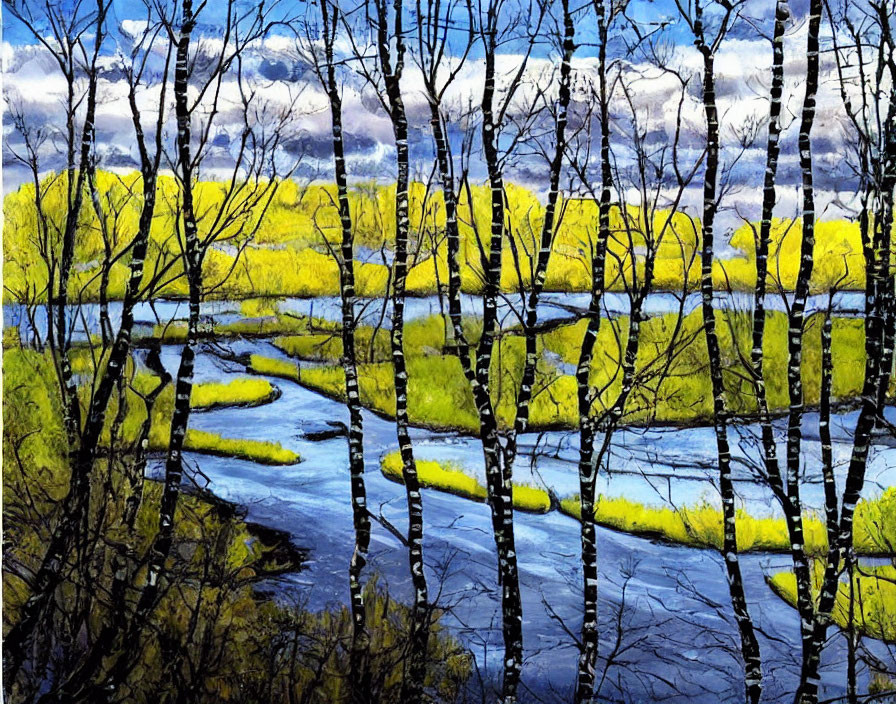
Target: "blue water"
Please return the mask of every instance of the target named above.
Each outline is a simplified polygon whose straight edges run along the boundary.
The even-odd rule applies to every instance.
[[[723,565],[716,552],[662,544],[599,528],[601,668],[617,646],[600,694],[608,701],[742,702],[742,670],[731,654],[738,646]],[[192,415],[190,426],[231,436],[276,441],[300,453],[305,461],[295,466],[268,467],[241,460],[189,455],[217,495],[247,505],[250,519],[290,532],[296,544],[312,549],[307,570],[282,580],[281,589],[297,591],[315,609],[348,602],[347,570],[353,545],[347,449],[343,438],[311,443],[303,434],[326,428],[330,420],[348,421],[344,406],[291,383],[272,379],[284,392],[276,402],[252,409],[227,409]],[[579,523],[554,511],[544,516],[516,513],[515,526],[523,595],[525,652],[522,701],[569,701],[578,656],[573,636],[582,628]],[[448,610],[443,622],[476,655],[486,690],[493,686],[503,658],[493,538],[487,506],[435,491],[424,491],[425,555],[431,594]],[[599,492],[659,505],[671,499],[676,505],[719,500],[713,483],[714,441],[709,429],[624,430],[616,434],[609,471],[601,474]],[[798,675],[799,633],[797,614],[767,588],[763,576],[791,567],[788,556],[747,555],[742,560],[751,612],[759,628],[766,674],[765,701],[786,701],[794,690]],[[560,432],[522,437],[524,452],[517,461],[515,478],[553,488],[561,497],[577,491],[576,436]],[[403,487],[385,479],[379,471],[379,457],[397,448],[393,423],[366,412],[364,419],[368,507],[403,531],[407,520]],[[395,598],[411,599],[406,550],[389,531],[374,521],[369,574],[376,572]],[[412,432],[417,458],[455,459],[481,475],[481,450],[476,440],[417,429]],[[774,513],[774,502],[745,465],[735,461],[736,487],[745,507],[757,514]],[[845,640],[835,632],[824,655],[826,697],[843,694]],[[876,445],[869,466],[869,494],[896,483],[896,449]],[[821,488],[813,471],[817,441],[808,438],[804,495],[807,505],[821,507]],[[836,457],[847,458],[855,414],[844,414],[835,423]],[[226,375],[211,355],[201,354],[197,364],[196,381],[220,380]],[[731,432],[736,457],[747,455],[755,428],[747,426]],[[234,351],[257,351],[276,357],[279,353],[265,342],[237,342]],[[163,357],[170,370],[176,368],[178,348],[165,349]],[[805,429],[810,436],[818,421],[809,414]],[[150,471],[161,472],[160,461]]]
[[[584,315],[589,306],[590,293],[552,293],[542,293],[537,315],[541,322],[571,318]],[[336,295],[312,298],[285,298],[278,301],[279,311],[317,317],[332,321],[341,321],[341,301]],[[149,325],[186,318],[188,311],[186,301],[159,299],[152,304],[142,303],[135,307],[135,321]],[[678,312],[691,313],[700,306],[699,293],[692,293],[683,298],[678,294],[660,292],[649,295],[644,306],[645,314],[652,316]],[[94,334],[99,328],[99,304],[87,303],[79,306],[70,306],[69,332],[74,339],[86,339],[87,330]],[[387,299],[359,299],[356,312],[360,323],[389,329],[391,325],[391,302]],[[504,328],[519,325],[524,312],[524,302],[518,294],[506,294],[499,300],[499,319]],[[408,321],[442,313],[442,303],[437,296],[407,298],[405,316]],[[210,301],[203,303],[202,312],[220,322],[227,322],[240,316],[240,301]],[[834,297],[833,310],[842,315],[853,315],[864,310],[863,294],[856,292],[841,292]],[[3,304],[3,326],[19,326],[24,340],[31,327],[25,308],[18,304]],[[740,293],[716,293],[716,305],[728,309],[747,311],[752,310],[752,295]],[[625,294],[609,292],[603,296],[603,315],[626,315],[630,309],[630,302]],[[462,310],[465,315],[482,315],[481,298],[464,294],[461,299]],[[42,305],[34,308],[34,325],[42,336],[46,334],[46,310]],[[809,298],[807,309],[808,314],[828,308],[828,296],[820,295]],[[121,301],[111,301],[108,306],[113,329],[117,329],[120,321]],[[786,311],[785,299],[771,294],[766,302],[769,311]]]

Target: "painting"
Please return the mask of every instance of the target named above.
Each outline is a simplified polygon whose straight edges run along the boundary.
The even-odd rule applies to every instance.
[[[896,702],[896,241],[896,5],[883,0],[3,0],[3,485],[3,697],[10,704],[515,704],[812,704]]]

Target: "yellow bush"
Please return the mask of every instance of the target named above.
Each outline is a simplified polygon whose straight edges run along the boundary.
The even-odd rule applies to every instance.
[[[255,233],[254,240],[235,261],[232,249],[213,246],[206,255],[203,272],[208,285],[224,284],[214,292],[216,297],[337,295],[339,290],[338,266],[329,249],[341,241],[341,229],[333,184],[303,187],[288,181],[279,183],[263,220],[260,206],[241,213],[249,195],[246,189],[225,200],[226,185],[218,182],[199,182],[195,187],[200,235],[210,235],[218,211],[224,207],[229,225],[216,236],[233,244]],[[638,208],[613,209],[604,283],[609,290],[624,291],[636,275],[643,280],[645,235],[649,228],[656,241],[655,287],[660,290],[694,289],[699,279],[700,222],[682,213],[655,212],[650,223]],[[25,184],[4,198],[4,279],[7,301],[31,288],[31,294],[44,298],[48,273],[37,247],[38,220],[34,208],[34,184]],[[591,255],[596,245],[597,204],[590,199],[561,201],[546,285],[549,291],[588,291],[591,287]],[[440,194],[415,181],[409,189],[411,239],[420,243],[408,275],[408,291],[419,294],[436,292],[436,282],[447,283],[444,205]],[[544,217],[544,206],[531,190],[509,183],[505,192],[507,233],[502,250],[501,287],[509,292],[529,283]],[[864,283],[864,264],[857,223],[824,221],[817,223],[813,290],[825,290],[849,272],[841,287],[861,289]],[[349,192],[355,245],[374,252],[394,246],[394,184],[356,183]],[[460,262],[463,291],[480,292],[484,282],[480,246],[489,247],[492,192],[483,184],[460,193]],[[182,270],[174,220],[178,186],[172,177],[160,176],[145,277],[150,277],[159,260],[174,258],[171,276]],[[98,295],[98,273],[103,251],[99,224],[92,208],[85,204],[80,216],[71,293],[89,301]],[[140,173],[117,175],[99,171],[97,178],[101,199],[113,203],[118,220],[105,223],[121,232],[134,233],[142,206]],[[731,238],[738,255],[714,263],[715,286],[751,290],[755,281],[754,235],[746,224]],[[769,264],[770,280],[780,271],[783,285],[792,290],[799,261],[800,221],[775,220]],[[49,249],[57,250],[66,207],[67,178],[64,174],[47,174],[40,186],[50,227]],[[384,295],[389,269],[378,261],[356,262],[357,292],[364,296]],[[113,264],[109,295],[121,299],[127,279],[127,255]],[[167,282],[163,295],[186,295],[186,284],[182,277]],[[112,254],[117,257],[128,243],[129,237],[121,237]],[[520,272],[516,271],[510,237],[518,252]]]
[[[536,513],[547,513],[551,508],[551,502],[549,494],[543,489],[529,485],[515,483],[513,487],[513,504],[515,509]]]
[[[254,373],[282,378],[293,381],[300,382],[300,376],[298,368],[294,363],[284,360],[269,358],[261,355],[253,354],[250,358],[250,368]]]
[[[896,567],[889,565],[876,566],[859,566],[855,571],[852,582],[852,597],[849,578],[840,582],[832,616],[835,623],[845,630],[850,627],[850,601],[852,600],[852,624],[858,632],[874,638],[896,643]],[[792,606],[797,602],[796,580],[793,573],[784,571],[773,575],[769,578],[770,587],[783,599]],[[817,595],[824,573],[824,562],[816,561],[813,575],[813,592]]]
[[[191,406],[195,409],[206,409],[225,406],[243,405],[250,406],[260,405],[272,401],[276,394],[276,388],[266,380],[258,379],[237,379],[224,383],[200,383],[193,386],[191,398]]]
[[[606,497],[601,495],[596,499],[594,519],[598,524],[632,534],[656,537],[676,543],[721,550],[723,546],[723,524],[721,510],[707,503],[677,508],[666,506],[657,507],[645,505],[622,497]],[[791,545],[785,519],[770,517],[757,518],[740,509],[736,512],[738,551],[788,552]],[[803,515],[803,528],[807,550],[810,554],[821,555],[827,551],[827,536],[824,524],[816,515],[808,513]],[[858,527],[864,520],[857,517],[879,513],[878,500],[864,500],[858,505],[856,526],[857,534],[867,529]],[[579,496],[560,500],[561,511],[580,521],[581,507]],[[889,553],[869,540],[857,544],[857,550],[862,554]],[[896,498],[896,489],[891,492]]]
[[[433,488],[480,501],[485,501],[487,494],[486,489],[474,478],[464,473],[459,465],[448,463],[441,464],[435,461],[417,460],[416,463],[418,475],[421,486],[429,488]],[[402,460],[399,452],[394,452],[385,456],[381,462],[381,468],[384,475],[391,479],[402,482]]]
[[[462,466],[456,463],[417,459],[416,464],[419,479],[421,486],[448,492],[467,498],[479,501],[485,501],[487,497],[487,489],[474,477],[467,474]],[[551,507],[550,497],[544,489],[524,484],[513,484],[513,504],[515,509],[535,513],[547,513]],[[402,462],[400,453],[396,451],[385,455],[381,461],[381,469],[385,477],[403,483]]]

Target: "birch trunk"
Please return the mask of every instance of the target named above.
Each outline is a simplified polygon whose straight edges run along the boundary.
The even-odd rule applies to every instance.
[[[202,264],[197,223],[194,207],[190,114],[187,94],[190,71],[189,56],[192,32],[195,27],[192,0],[184,0],[182,7],[182,19],[177,46],[173,88],[177,129],[177,148],[181,203],[184,233],[184,263],[189,289],[189,307],[187,340],[183,348],[175,383],[175,398],[166,459],[164,484],[159,514],[159,528],[149,552],[146,579],[136,610],[134,620],[138,623],[143,621],[154,606],[160,589],[160,582],[173,541],[175,514],[183,473],[183,448],[190,415],[190,405],[196,349],[198,345],[202,283]]]
[[[863,232],[871,232],[863,237],[866,264],[865,373],[862,394],[862,404],[854,433],[853,445],[840,509],[838,539],[829,546],[813,627],[809,653],[805,655],[800,689],[797,694],[798,704],[814,704],[818,701],[819,673],[821,654],[832,618],[841,573],[852,561],[854,512],[862,493],[873,432],[880,418],[890,379],[893,354],[894,304],[891,242],[893,222],[894,192],[896,185],[896,86],[893,82],[896,72],[891,65],[887,113],[883,125],[881,155],[873,157],[870,176],[878,176],[870,187],[872,218],[863,212],[860,224]],[[885,6],[880,21],[882,27],[890,25]]]
[[[532,281],[526,304],[524,321],[525,339],[525,361],[517,398],[517,408],[514,426],[505,451],[505,471],[512,469],[516,454],[516,446],[518,435],[527,431],[529,419],[530,407],[536,375],[538,355],[537,343],[538,303],[544,287],[557,225],[557,205],[559,198],[559,185],[563,161],[566,154],[566,133],[571,95],[572,58],[576,48],[574,23],[568,0],[562,0],[564,31],[563,35],[556,117],[554,127],[555,150],[549,165],[549,185],[543,223]]]
[[[766,165],[759,236],[756,245],[756,284],[754,298],[751,360],[754,388],[760,422],[764,464],[773,492],[783,505],[787,500],[780,469],[775,438],[768,406],[764,367],[764,339],[766,319],[765,301],[767,290],[768,261],[773,213],[776,200],[776,180],[780,148],[780,121],[784,75],[783,63],[784,59],[783,41],[787,22],[790,16],[787,0],[778,0],[776,10],[773,37],[773,60]]]
[[[819,34],[822,6],[821,0],[811,0],[808,30],[806,87],[802,109],[799,139],[799,148],[803,198],[802,233],[799,268],[793,300],[788,315],[788,361],[787,374],[789,401],[786,459],[786,490],[787,500],[783,505],[791,543],[791,550],[797,587],[797,608],[800,615],[803,656],[800,691],[804,688],[807,676],[807,660],[811,655],[814,612],[811,569],[805,551],[800,490],[801,448],[801,427],[804,410],[802,378],[802,352],[805,311],[813,268],[813,256],[815,240],[815,213],[811,142],[811,133],[814,122],[819,75]]]
[[[717,335],[713,295],[714,223],[716,213],[719,159],[719,122],[715,88],[714,54],[704,37],[702,6],[696,3],[694,30],[697,46],[703,58],[703,103],[707,126],[706,165],[704,177],[701,267],[701,295],[704,333],[708,354],[713,400],[713,421],[716,438],[719,473],[719,488],[722,501],[723,523],[723,554],[733,608],[739,632],[745,669],[745,692],[747,701],[757,704],[761,695],[761,660],[758,643],[748,610],[738,556],[735,497],[731,473],[731,458],[727,432],[727,411],[725,403],[721,353]]]
[[[505,704],[516,702],[522,663],[523,642],[522,633],[522,608],[513,521],[512,481],[506,467],[502,468],[502,456],[497,422],[490,396],[490,369],[498,322],[497,310],[505,229],[505,192],[497,144],[494,102],[496,87],[495,66],[497,9],[490,4],[485,55],[484,85],[482,103],[482,142],[491,193],[491,222],[488,255],[484,263],[485,284],[483,299],[483,330],[476,353],[474,397],[480,421],[480,435],[483,448],[488,498],[498,559],[499,581],[502,591],[502,620],[505,651],[501,702]]]
[[[576,702],[590,702],[594,696],[595,670],[599,643],[598,620],[598,576],[596,526],[594,517],[597,468],[594,455],[595,429],[591,420],[592,394],[590,375],[595,345],[601,322],[601,308],[605,284],[606,251],[610,233],[610,214],[612,179],[610,156],[610,132],[606,69],[607,36],[608,30],[607,7],[603,1],[596,4],[599,36],[598,70],[601,144],[600,143],[601,188],[598,222],[598,240],[596,249],[592,255],[591,292],[587,325],[580,350],[576,373],[580,442],[578,473],[580,488],[581,544],[583,575],[583,602],[582,649],[578,660],[576,694]]]
[[[391,34],[395,41],[394,64],[390,49],[390,35],[386,0],[377,0],[377,38],[379,62],[385,84],[389,115],[395,140],[397,176],[395,204],[395,246],[393,264],[391,351],[396,404],[396,430],[402,464],[402,473],[408,509],[408,560],[414,591],[414,604],[406,671],[402,686],[402,699],[415,703],[422,701],[429,634],[428,591],[423,562],[423,509],[421,489],[409,431],[408,400],[408,376],[404,350],[404,313],[408,264],[409,216],[409,170],[408,125],[400,84],[406,51],[402,21],[403,1],[393,1],[394,28]]]
[[[488,11],[488,27],[482,30],[488,36],[485,57],[485,83],[482,103],[483,115],[482,140],[491,191],[491,234],[487,255],[483,259],[485,294],[483,298],[483,331],[474,358],[462,327],[460,266],[458,259],[460,248],[456,193],[451,169],[450,154],[439,103],[439,95],[431,80],[426,84],[431,113],[431,126],[435,143],[439,177],[446,208],[449,316],[453,330],[454,348],[470,386],[480,423],[480,434],[486,471],[487,494],[498,558],[498,573],[501,590],[503,635],[504,645],[502,701],[508,703],[516,701],[522,660],[522,614],[512,517],[512,484],[504,482],[505,474],[501,465],[502,455],[497,422],[490,394],[490,367],[497,323],[497,297],[499,292],[501,261],[505,224],[503,179],[500,172],[494,120],[495,70],[494,23],[496,19],[496,5],[490,4]]]
[[[76,394],[71,394],[74,385],[66,350],[62,348],[64,386],[75,403],[66,414],[65,423],[71,444],[72,478],[68,494],[63,501],[62,515],[52,533],[44,556],[35,576],[32,596],[24,604],[20,620],[12,627],[4,640],[8,655],[4,669],[6,687],[11,687],[25,657],[26,643],[33,633],[45,608],[62,578],[62,570],[72,542],[89,508],[90,477],[96,457],[97,446],[111,396],[122,374],[130,349],[134,307],[139,295],[155,202],[155,169],[147,168],[149,162],[142,158],[144,203],[130,261],[130,276],[123,303],[122,320],[103,375],[91,399],[85,424],[81,429],[80,410]],[[81,144],[82,163],[89,164],[92,157],[93,127],[96,105],[96,81],[94,75],[88,90],[88,104]],[[95,58],[103,40],[105,6],[100,1],[95,44]],[[137,112],[133,112],[139,145],[144,146]],[[80,209],[80,201],[76,195],[74,206]],[[63,304],[57,315],[65,316]],[[71,435],[73,430],[78,434],[73,442]],[[75,217],[70,223],[76,228],[77,221]]]
[[[821,333],[821,372],[819,414],[819,433],[821,448],[822,471],[824,486],[826,524],[828,544],[835,544],[838,538],[838,498],[834,471],[831,429],[831,402],[833,383],[832,328],[832,293],[828,308],[825,312]]]
[[[369,695],[371,675],[369,661],[370,638],[367,628],[367,615],[361,579],[361,575],[366,564],[370,538],[370,520],[367,512],[364,473],[363,418],[360,396],[355,338],[355,286],[353,253],[354,235],[350,206],[342,120],[342,104],[334,55],[334,42],[339,19],[339,8],[324,1],[320,6],[324,25],[326,70],[325,85],[330,105],[334,160],[334,171],[342,237],[341,246],[340,288],[342,307],[342,333],[343,353],[342,362],[345,378],[346,402],[349,413],[349,463],[355,544],[349,570],[349,581],[353,627],[350,663],[350,698],[352,702],[364,702]]]

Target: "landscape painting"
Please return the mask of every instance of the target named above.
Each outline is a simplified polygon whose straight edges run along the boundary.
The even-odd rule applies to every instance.
[[[891,0],[3,0],[2,693],[7,704],[715,704],[896,702],[896,233],[896,4]]]

